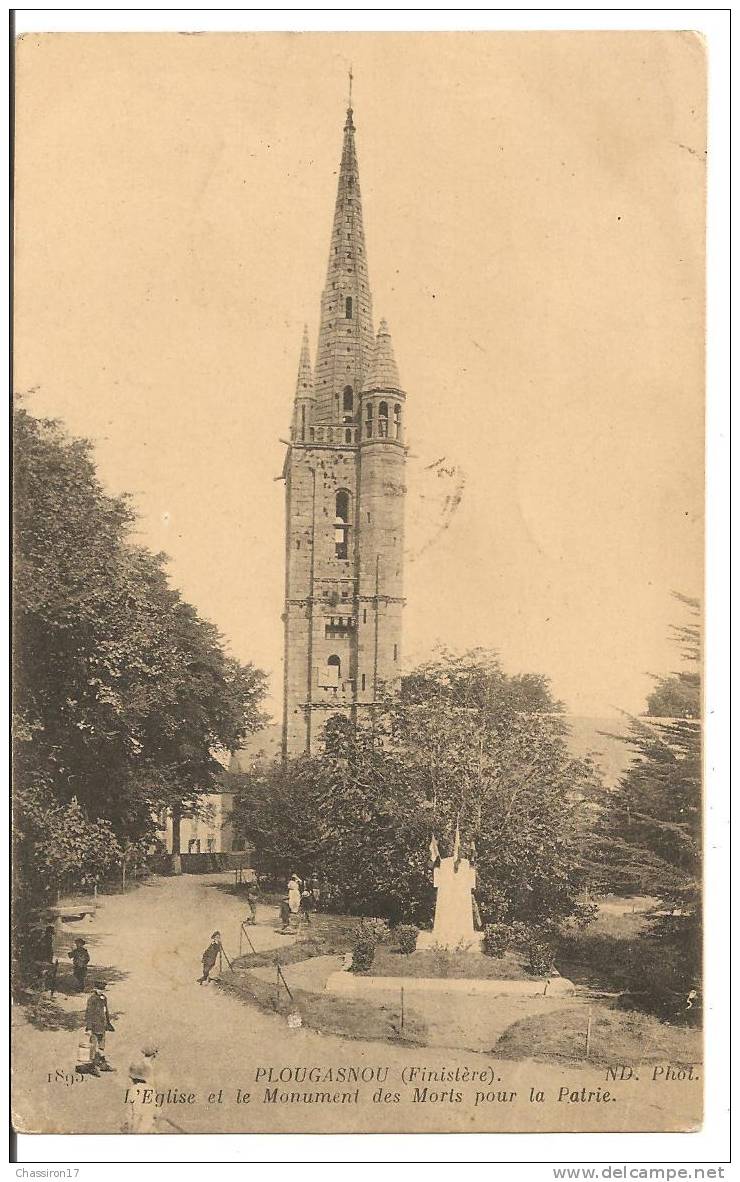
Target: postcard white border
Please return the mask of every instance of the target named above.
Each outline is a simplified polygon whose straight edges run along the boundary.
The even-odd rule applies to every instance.
[[[16,32],[208,31],[401,31],[466,30],[507,31],[556,30],[695,30],[706,38],[709,62],[708,297],[707,424],[706,833],[706,960],[709,967],[706,1012],[705,1123],[695,1134],[599,1134],[295,1135],[261,1134],[146,1137],[100,1136],[18,1136],[18,1157],[26,1169],[67,1164],[106,1163],[104,1171],[80,1168],[80,1182],[93,1178],[128,1179],[130,1163],[177,1163],[177,1182],[201,1179],[203,1162],[322,1163],[322,1178],[344,1169],[343,1163],[405,1162],[436,1163],[424,1172],[435,1176],[449,1162],[500,1163],[491,1173],[507,1180],[553,1178],[549,1165],[660,1163],[682,1165],[723,1163],[729,1161],[729,781],[729,583],[729,340],[729,225],[730,9],[575,9],[549,8],[504,10],[428,9],[311,9],[298,6],[288,9],[16,9]],[[372,1167],[368,1164],[352,1166],[352,1177],[362,1180]]]

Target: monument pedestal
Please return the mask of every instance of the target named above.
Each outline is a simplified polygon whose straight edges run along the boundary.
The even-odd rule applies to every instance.
[[[414,995],[418,1005],[433,994],[438,997],[468,995],[528,997],[549,997],[568,996],[577,993],[573,982],[563,977],[503,979],[386,977],[357,974],[341,971],[330,974],[324,988],[328,992],[356,998],[370,998],[379,995],[398,995],[402,989],[406,996]]]
[[[417,951],[436,947],[443,948],[451,952],[457,951],[465,953],[482,954],[483,933],[475,931],[461,935],[456,933],[446,934],[442,932],[437,933],[436,927],[431,931],[420,931],[416,946]]]

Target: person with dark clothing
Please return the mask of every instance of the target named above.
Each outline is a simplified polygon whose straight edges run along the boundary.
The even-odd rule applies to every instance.
[[[259,886],[257,880],[253,879],[249,883],[247,888],[246,897],[250,912],[250,917],[245,921],[249,925],[256,926],[257,907],[257,903],[259,896]]]
[[[312,892],[314,910],[319,910],[321,893],[321,886],[320,881],[315,872],[314,872],[309,879],[307,885],[308,889]]]
[[[220,932],[216,931],[211,935],[211,941],[205,950],[202,955],[202,962],[203,972],[202,976],[197,980],[200,985],[208,983],[210,974],[215,965],[221,950],[221,939]]]
[[[72,961],[72,970],[79,991],[84,991],[87,969],[90,961],[90,956],[85,946],[85,941],[82,937],[75,938],[75,947],[69,954]]]
[[[310,924],[310,913],[315,907],[315,902],[313,892],[307,882],[301,894],[300,909],[300,914],[306,924]]]
[[[113,1032],[114,1028],[110,1020],[104,981],[96,981],[88,1000],[85,1015],[85,1029],[90,1033],[90,1073],[96,1075],[103,1071],[108,1072],[116,1070],[107,1062],[104,1054],[106,1037],[106,1032]]]
[[[291,931],[291,917],[292,913],[289,901],[287,897],[282,899],[280,906],[281,932],[285,934]]]

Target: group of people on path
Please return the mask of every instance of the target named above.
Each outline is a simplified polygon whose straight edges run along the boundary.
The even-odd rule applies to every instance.
[[[296,930],[299,920],[310,924],[310,913],[317,909],[320,893],[317,880],[313,877],[302,881],[297,874],[293,873],[287,882],[287,892],[280,905],[281,933],[286,934]]]
[[[294,873],[290,877],[287,883],[286,893],[280,905],[281,934],[289,934],[295,931],[300,920],[310,925],[310,914],[318,907],[319,889],[316,878],[303,881]],[[201,985],[209,984],[210,976],[224,952],[221,940],[221,933],[217,930],[212,933],[210,940],[201,957],[202,972],[196,983]],[[260,896],[259,883],[255,876],[247,885],[246,898],[250,913],[244,922],[244,926],[257,926],[257,906]]]

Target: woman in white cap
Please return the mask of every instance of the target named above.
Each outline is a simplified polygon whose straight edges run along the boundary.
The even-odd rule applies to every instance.
[[[289,880],[287,885],[288,901],[292,915],[297,916],[299,912],[301,899],[301,882],[297,875],[293,874]]]

